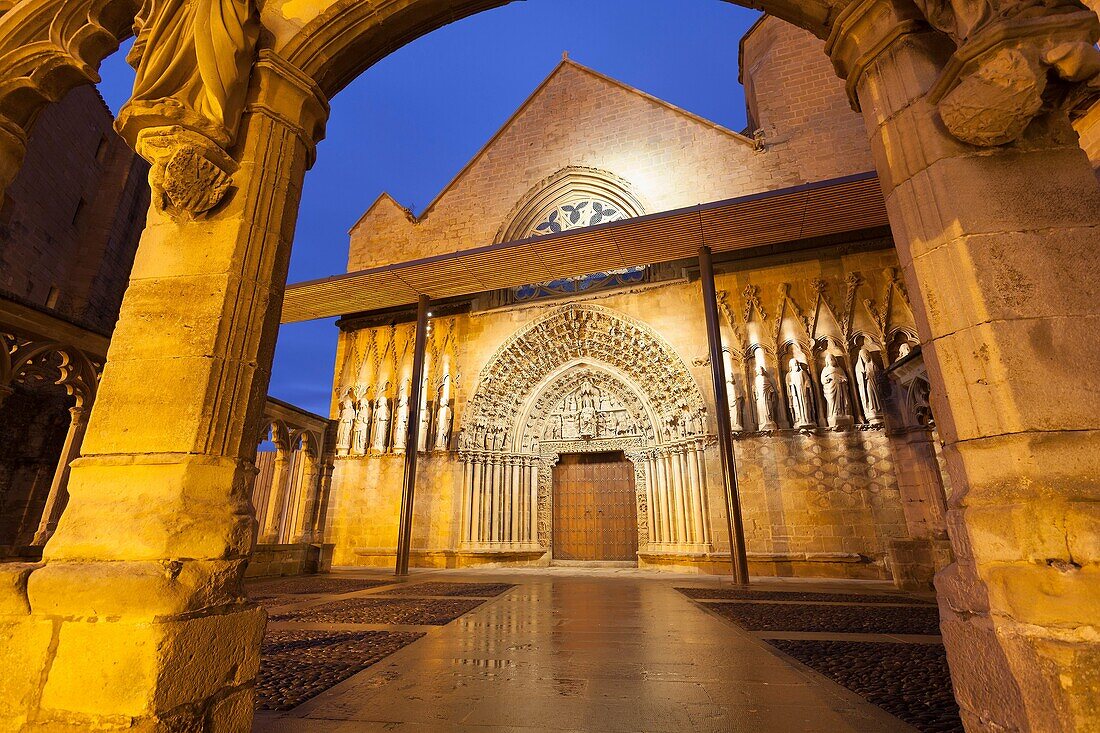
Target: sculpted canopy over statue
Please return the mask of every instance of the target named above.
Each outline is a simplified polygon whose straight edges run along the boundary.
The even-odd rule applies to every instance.
[[[162,208],[200,213],[214,207],[224,194],[236,165],[227,154],[236,137],[245,101],[259,30],[252,0],[144,0],[134,24],[136,39],[128,60],[137,72],[132,99],[121,111],[115,126],[123,137],[154,166],[149,176],[155,190],[163,197]]]

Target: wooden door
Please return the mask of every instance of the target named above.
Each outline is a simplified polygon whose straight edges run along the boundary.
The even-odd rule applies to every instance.
[[[637,524],[636,493],[633,467],[622,452],[570,454],[563,455],[553,474],[553,558],[563,560],[632,561],[637,559]]]

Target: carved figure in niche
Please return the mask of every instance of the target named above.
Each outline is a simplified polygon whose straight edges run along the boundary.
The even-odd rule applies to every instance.
[[[736,378],[732,375],[727,375],[726,380],[727,401],[730,418],[730,428],[732,432],[737,433],[743,431],[743,421],[742,412],[744,401],[744,395]]]
[[[531,442],[530,451],[532,454],[539,455],[541,447],[539,439],[536,437],[534,437]]]
[[[340,415],[337,430],[337,438],[336,442],[338,455],[343,456],[347,456],[351,447],[353,429],[356,416],[356,412],[353,401],[350,396],[343,399],[340,403]]]
[[[788,374],[786,379],[792,417],[792,425],[796,428],[810,428],[815,426],[815,414],[812,382],[805,364],[796,358],[792,358],[789,362]]]
[[[427,398],[427,378],[422,386],[419,416],[419,425],[417,437],[417,450],[422,453],[428,450],[430,435],[431,412]]]
[[[578,404],[577,417],[577,428],[579,436],[586,439],[590,439],[598,436],[599,430],[597,415],[597,406],[599,398],[599,393],[589,380],[585,380],[578,391],[576,403]]]
[[[578,418],[575,412],[568,412],[562,416],[562,423],[561,438],[567,440],[579,438],[578,423]]]
[[[897,362],[903,359],[911,353],[911,347],[908,341],[903,341],[899,346],[898,351]]]
[[[363,398],[358,401],[358,409],[355,414],[352,436],[352,444],[351,453],[354,455],[365,455],[367,451],[368,441],[371,419],[371,404],[369,399]]]
[[[859,352],[855,369],[858,391],[866,419],[870,423],[881,422],[882,413],[880,400],[877,389],[877,380],[879,372],[879,368],[865,342]]]
[[[760,431],[768,431],[777,429],[776,417],[778,410],[778,394],[774,383],[764,366],[758,366],[754,382],[754,398],[756,405],[757,417]]]
[[[127,60],[137,71],[132,98],[120,112],[115,128],[153,166],[149,175],[155,191],[177,209],[200,213],[214,207],[223,196],[236,166],[228,154],[236,136],[244,106],[259,30],[252,0],[144,0],[134,22],[135,42]]]
[[[375,454],[382,454],[386,452],[389,433],[389,427],[391,417],[389,400],[385,393],[384,389],[378,391],[374,406],[374,433],[370,451]]]
[[[434,451],[445,451],[449,449],[453,420],[453,413],[450,404],[450,376],[446,375],[440,387],[437,397],[436,428],[434,439]]]
[[[551,416],[550,434],[552,440],[562,440],[562,421],[560,416]]]
[[[821,381],[827,409],[827,420],[830,427],[850,427],[852,423],[848,403],[848,381],[843,368],[835,355],[826,353],[825,358],[825,365],[821,372]]]
[[[395,411],[393,445],[394,452],[400,454],[404,453],[407,447],[410,410],[408,391],[404,381],[399,390]]]

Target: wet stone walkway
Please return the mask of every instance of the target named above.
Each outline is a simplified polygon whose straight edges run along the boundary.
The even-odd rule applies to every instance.
[[[375,587],[341,596],[313,595],[303,603],[278,606],[267,636],[278,646],[264,645],[283,657],[283,704],[258,711],[254,731],[290,732],[411,731],[517,731],[525,733],[548,731],[748,732],[796,731],[833,733],[916,730],[904,722],[772,646],[763,639],[675,590],[679,586],[719,588],[719,580],[666,576],[636,571],[597,571],[557,568],[535,571],[424,572],[415,574],[407,585]],[[413,602],[476,600],[472,607],[451,621],[436,619],[433,625],[375,624],[360,615],[366,599]],[[317,664],[356,664],[355,644],[364,644],[367,666],[346,670],[342,680],[299,703],[294,690],[295,674],[316,674]],[[447,588],[439,583],[499,584],[492,595],[476,586]],[[385,579],[382,575],[340,573],[341,578]],[[342,603],[351,610],[351,618],[334,621]],[[387,631],[395,649],[386,648],[387,638],[366,633]],[[330,650],[310,645],[314,638],[325,638]],[[297,647],[307,649],[312,660],[295,657]],[[822,590],[843,593],[850,588],[826,585]],[[820,590],[809,586],[784,589],[781,582],[775,590]],[[876,593],[884,588],[860,586]]]

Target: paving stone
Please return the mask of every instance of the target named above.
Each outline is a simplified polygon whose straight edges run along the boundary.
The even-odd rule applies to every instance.
[[[954,699],[945,651],[941,645],[808,640],[768,640],[769,643],[925,733],[961,733],[963,729],[958,706]]]
[[[355,592],[391,584],[392,580],[341,578],[314,576],[303,576],[274,581],[249,584],[249,591],[253,598],[268,597],[287,594],[295,595],[310,594],[339,594]]]
[[[748,602],[721,602],[705,604],[707,608],[751,631],[790,631],[846,633],[939,635],[939,616],[936,607],[910,606],[900,607],[878,606],[855,606],[808,604],[787,604]]]
[[[497,583],[461,583],[439,582],[426,582],[428,583],[399,585],[392,589],[385,591],[385,595],[434,596],[473,597],[495,597],[513,588],[515,584]]]
[[[444,625],[482,604],[483,600],[459,599],[430,599],[352,598],[315,607],[271,616],[270,620],[274,622],[288,621],[318,623],[393,624],[416,625]]]
[[[934,602],[900,594],[879,594],[833,593],[773,590],[759,590],[723,587],[715,588],[680,587],[675,589],[692,599],[707,600],[743,599],[748,600],[777,600],[815,602],[830,602],[876,604],[894,604],[935,605]]]
[[[332,687],[422,637],[421,633],[375,631],[363,632],[274,631],[266,634],[261,651],[261,660],[257,686],[256,707],[263,710],[286,711]]]

